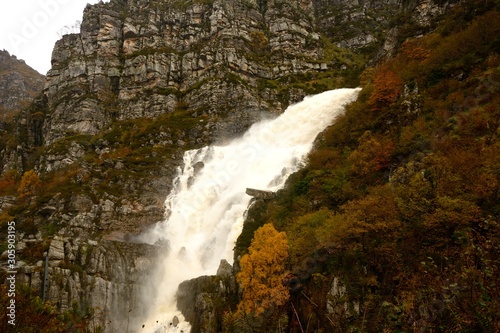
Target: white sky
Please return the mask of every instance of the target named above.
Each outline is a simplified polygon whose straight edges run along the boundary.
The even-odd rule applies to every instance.
[[[61,33],[65,31],[64,27],[69,27],[74,26],[76,21],[82,21],[83,11],[87,3],[94,4],[99,2],[99,0],[0,0],[0,50],[6,49],[10,54],[24,61],[43,75],[50,69],[50,62],[52,50],[55,43],[60,37]],[[104,0],[104,2],[109,2],[109,0]]]

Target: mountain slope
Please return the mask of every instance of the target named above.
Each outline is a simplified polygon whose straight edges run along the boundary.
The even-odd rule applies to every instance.
[[[22,102],[27,103],[40,92],[43,87],[43,82],[44,76],[39,73],[28,66],[24,61],[17,59],[14,55],[10,55],[7,51],[0,51],[0,109],[4,112],[18,110],[22,107]]]
[[[39,95],[44,85],[44,76],[40,74],[29,66],[22,60],[18,59],[4,50],[0,50],[0,174],[10,173],[6,178],[11,178],[17,168],[21,168],[22,164],[15,151],[18,142],[16,136],[17,118],[21,111],[29,105],[35,96]],[[11,190],[11,185],[12,179],[2,184],[4,189]]]
[[[500,65],[498,32],[500,13],[495,2],[470,1],[459,4],[444,18],[433,32],[422,37],[406,39],[393,57],[373,68],[367,69],[363,75],[364,88],[359,98],[337,123],[324,132],[309,160],[308,166],[293,177],[277,199],[258,205],[251,214],[237,246],[236,258],[246,252],[253,231],[271,220],[278,230],[286,231],[292,251],[291,275],[287,282],[292,291],[291,303],[297,315],[291,315],[291,332],[322,330],[335,332],[354,331],[430,331],[449,332],[462,331],[497,332],[500,328],[497,314],[500,309],[499,297],[500,211],[500,175],[499,170],[500,126],[499,99]],[[267,316],[280,316],[277,311]]]

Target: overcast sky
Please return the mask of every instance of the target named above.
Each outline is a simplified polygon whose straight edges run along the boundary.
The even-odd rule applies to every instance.
[[[15,55],[18,59],[22,59],[30,66],[42,74],[45,75],[50,68],[50,60],[53,47],[55,43],[60,37],[61,33],[67,32],[67,27],[75,26],[75,23],[82,20],[83,11],[87,3],[94,4],[99,2],[99,0],[1,0],[0,5],[0,50],[7,50],[11,55]],[[104,2],[109,2],[109,0],[104,0]]]

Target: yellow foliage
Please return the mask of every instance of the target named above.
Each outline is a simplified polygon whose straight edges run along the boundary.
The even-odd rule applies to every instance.
[[[372,172],[380,170],[386,167],[390,163],[390,158],[394,152],[395,147],[392,141],[386,137],[373,135],[370,131],[366,131],[359,140],[359,145],[357,149],[351,153],[348,159],[352,164],[351,170],[354,174],[363,175],[367,175]]]
[[[241,272],[237,274],[237,279],[243,290],[242,299],[238,307],[238,313],[242,315],[258,316],[262,314],[270,312],[286,303],[289,298],[289,293],[288,288],[284,286],[283,282],[288,273],[286,269],[286,265],[289,255],[289,247],[287,237],[285,232],[278,232],[272,224],[266,224],[255,232],[248,254],[244,255],[240,262],[241,268]]]
[[[410,164],[396,172],[396,176],[398,176],[400,172],[408,174],[408,178],[407,183],[395,185],[395,190],[397,194],[395,201],[402,218],[411,221],[418,221],[425,217],[433,208],[433,198],[434,194],[432,185],[424,176],[421,171],[412,162]]]
[[[423,223],[428,227],[435,228],[452,229],[458,226],[475,224],[479,222],[481,214],[480,208],[468,201],[460,199],[443,196],[444,197],[438,197],[435,201],[436,208],[433,214],[429,215]]]
[[[30,170],[26,172],[25,172],[22,177],[18,189],[18,194],[20,198],[23,198],[32,196],[36,194],[40,188],[41,187],[41,183],[38,177],[38,176],[34,170]]]
[[[371,188],[369,194],[360,199],[351,201],[341,207],[343,212],[334,215],[325,223],[325,227],[319,230],[318,237],[324,244],[341,242],[348,243],[354,240],[360,241],[364,244],[367,239],[375,239],[381,235],[387,236],[391,233],[396,231],[400,224],[399,216],[395,201],[395,194],[389,183],[384,185]]]
[[[298,256],[307,255],[313,252],[317,248],[320,243],[320,241],[323,237],[321,232],[317,233],[318,230],[322,230],[326,223],[327,225],[334,215],[334,213],[327,209],[320,209],[320,210],[300,216],[294,220],[290,232],[297,236],[290,240],[292,256]]]
[[[353,227],[363,232],[386,232],[400,225],[399,217],[395,203],[395,195],[390,184],[386,184],[371,189],[368,195],[358,200],[352,201],[343,206],[347,220],[351,222]]]

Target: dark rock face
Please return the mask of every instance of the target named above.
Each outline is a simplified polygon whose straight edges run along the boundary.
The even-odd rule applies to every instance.
[[[177,294],[177,306],[191,326],[191,333],[215,333],[222,331],[223,314],[230,309],[231,304],[234,305],[237,298],[237,287],[236,280],[233,274],[231,265],[227,261],[222,260],[216,276],[204,276],[183,282],[179,286]]]
[[[34,97],[40,94],[44,84],[44,76],[39,73],[27,65],[23,60],[19,60],[16,56],[10,54],[4,50],[0,50],[0,175],[9,170],[22,168],[22,153],[17,151],[17,147],[13,147],[7,143],[13,142],[18,131],[15,126],[20,125],[17,118],[22,109],[26,108]],[[35,142],[33,137],[30,142]],[[36,120],[32,123],[36,126]]]

